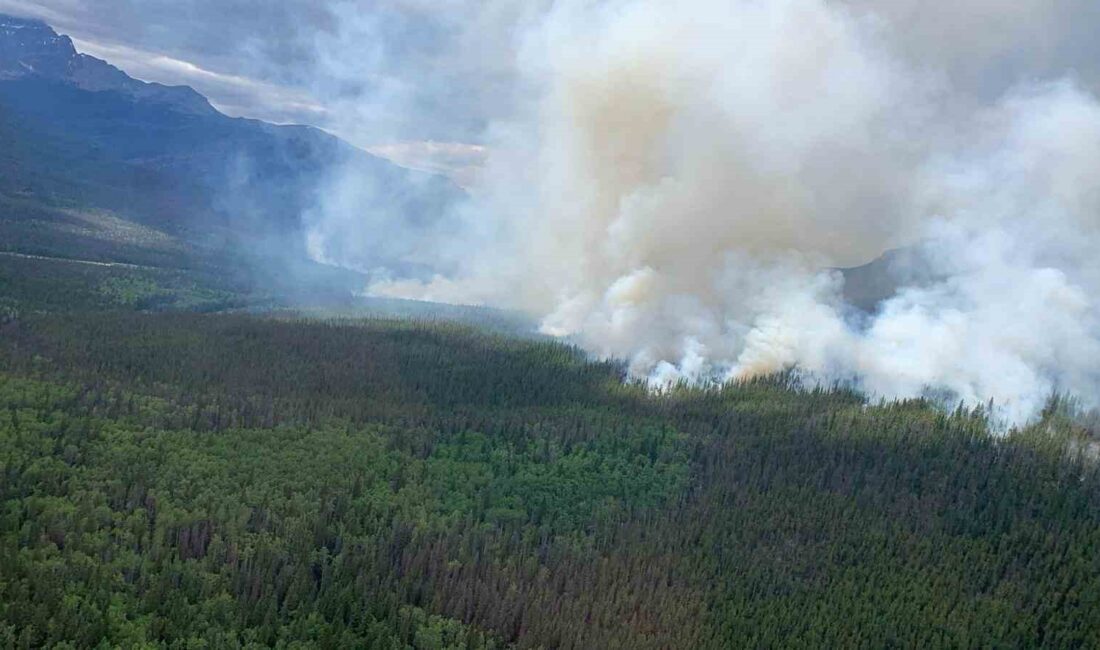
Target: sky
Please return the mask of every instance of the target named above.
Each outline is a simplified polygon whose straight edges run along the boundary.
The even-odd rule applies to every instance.
[[[42,19],[73,39],[78,50],[105,60],[142,80],[193,86],[228,115],[252,117],[278,123],[306,123],[327,129],[364,148],[382,147],[387,155],[416,162],[416,151],[398,146],[403,143],[434,143],[424,163],[427,167],[456,158],[462,163],[478,152],[438,143],[476,143],[496,109],[507,105],[510,47],[506,33],[524,12],[523,3],[408,0],[318,2],[307,0],[0,0],[0,12]]]
[[[39,0],[0,0],[0,12],[40,18],[74,39],[79,50],[109,61],[141,80],[194,86],[226,114],[258,118],[277,123],[306,123],[326,128],[363,147],[381,147],[408,142],[479,143],[489,125],[516,109],[516,47],[522,33],[545,14],[551,0]],[[846,0],[829,3],[853,12],[872,11],[905,54],[978,93],[994,97],[1022,77],[1041,78],[1070,70],[1086,87],[1100,87],[1100,40],[1090,37],[1100,29],[1100,4],[1089,0],[969,0],[932,6],[915,0]]]

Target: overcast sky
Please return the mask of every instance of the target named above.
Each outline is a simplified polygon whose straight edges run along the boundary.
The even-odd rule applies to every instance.
[[[293,0],[0,0],[0,12],[40,18],[74,39],[78,50],[109,61],[139,79],[194,86],[226,113],[278,122],[310,123],[331,129],[363,146],[412,140],[475,142],[490,117],[508,103],[511,45],[509,34],[526,10],[513,1],[419,0],[334,1]]]
[[[322,126],[366,147],[410,141],[479,143],[487,124],[511,112],[517,99],[515,47],[524,29],[538,17],[552,0],[0,0],[0,12],[40,18],[74,39],[79,50],[109,61],[139,79],[194,86],[227,114]],[[1095,93],[1100,81],[1100,3],[1095,0],[967,0],[938,4],[935,13],[921,0],[835,0],[856,12],[872,8],[904,58],[952,78],[952,85],[992,97],[1023,79],[1072,74]]]

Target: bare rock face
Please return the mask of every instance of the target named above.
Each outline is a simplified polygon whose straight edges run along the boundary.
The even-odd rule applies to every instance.
[[[216,111],[201,94],[186,86],[167,86],[133,79],[117,68],[99,59],[77,52],[70,38],[56,33],[51,27],[42,21],[25,19],[0,14],[0,81],[37,77],[65,82],[87,91],[113,91],[141,101],[163,104],[177,111],[202,115],[211,114]]]

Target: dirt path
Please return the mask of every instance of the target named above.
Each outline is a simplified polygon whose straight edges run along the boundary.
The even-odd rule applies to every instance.
[[[117,262],[102,262],[98,261],[35,255],[12,252],[0,251],[0,256],[34,260],[61,262],[113,268],[123,268],[145,270],[172,270],[165,267],[148,266]]]

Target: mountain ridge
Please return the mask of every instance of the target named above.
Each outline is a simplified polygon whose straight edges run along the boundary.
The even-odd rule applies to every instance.
[[[98,261],[148,262],[150,258],[130,245],[103,244],[113,234],[109,228],[89,239],[85,222],[74,227],[72,211],[104,211],[163,233],[182,242],[175,250],[213,250],[226,259],[247,256],[280,259],[268,270],[285,273],[288,258],[309,264],[303,215],[317,209],[332,178],[359,179],[373,189],[357,211],[385,210],[415,224],[429,223],[465,194],[442,175],[404,168],[362,150],[322,130],[307,125],[279,125],[222,114],[193,88],[142,82],[106,62],[77,52],[70,38],[59,34],[45,22],[0,15],[0,238],[6,251],[81,258],[94,249]],[[383,240],[379,239],[378,254],[389,254]],[[379,266],[401,260],[378,259]]]
[[[0,14],[0,79],[9,80],[34,75],[67,81],[80,88],[94,92],[108,90],[130,95],[135,99],[162,103],[184,111],[208,115],[217,111],[205,97],[189,86],[172,86],[134,79],[118,68],[101,59],[77,51],[70,37],[58,33],[44,21]]]

